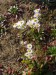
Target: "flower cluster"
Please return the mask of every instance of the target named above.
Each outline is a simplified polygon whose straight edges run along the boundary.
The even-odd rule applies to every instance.
[[[13,28],[22,29],[24,29],[25,25],[24,27],[25,21],[23,20],[21,21],[19,21],[13,25]]]
[[[31,28],[38,28],[40,26],[39,21],[37,18],[33,18],[33,19],[28,21],[26,24],[27,25]]]
[[[34,12],[34,17],[33,15],[32,19],[28,20],[25,24],[25,21],[23,21],[25,20],[19,21],[13,25],[14,28],[23,29],[27,27],[33,28],[38,30],[38,33],[40,28],[39,18],[41,14],[40,13],[40,9],[35,9]],[[24,27],[24,25],[25,25],[25,26]]]
[[[40,13],[40,7],[39,9],[35,9],[34,12],[34,16],[32,17],[37,18],[42,15]]]
[[[33,55],[32,44],[27,44],[27,53],[26,51],[25,56],[29,59],[31,59]]]
[[[41,14],[40,13],[40,9],[35,9],[34,12],[33,18],[26,23],[26,25],[27,25],[31,28],[36,28],[39,32],[40,27],[39,18]]]

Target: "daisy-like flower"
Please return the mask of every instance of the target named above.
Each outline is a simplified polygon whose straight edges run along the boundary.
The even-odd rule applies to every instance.
[[[27,49],[32,49],[32,44],[28,43],[30,44],[27,44]]]
[[[27,25],[32,28],[34,28],[36,24],[37,25],[39,21],[37,18],[33,18],[33,19],[28,21],[26,24]]]
[[[40,7],[39,9],[35,9],[34,12],[35,14],[40,12]]]
[[[32,49],[27,49],[27,52],[32,53],[33,53]]]
[[[33,55],[33,54],[29,52],[26,52],[25,55],[28,59],[31,59]]]
[[[34,16],[32,17],[37,18],[42,15],[40,13],[40,7],[39,9],[35,9],[34,12]]]
[[[39,13],[36,13],[36,15],[35,13],[33,17],[36,18],[40,18],[38,17],[42,14]]]
[[[27,44],[27,53],[26,51],[25,56],[29,59],[31,59],[33,55],[32,44]]]
[[[38,30],[39,33],[40,28],[40,24],[38,19],[37,18],[33,18],[33,19],[28,21],[27,24],[27,26],[31,27],[29,28],[34,28]]]
[[[19,21],[13,25],[13,28],[22,29],[24,28],[25,21],[23,20],[21,21]]]
[[[40,23],[36,23],[34,26],[34,28],[39,28],[40,27]]]

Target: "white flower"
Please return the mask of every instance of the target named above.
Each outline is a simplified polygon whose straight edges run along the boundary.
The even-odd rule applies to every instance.
[[[32,49],[32,44],[27,44],[27,49]]]
[[[34,18],[31,20],[32,24],[37,23],[40,21],[36,18]]]
[[[17,8],[14,4],[13,8]]]
[[[25,21],[23,20],[21,21],[19,21],[13,25],[13,28],[22,29],[24,28]]]
[[[20,41],[20,44],[23,45],[27,44],[27,41],[22,41],[24,40]]]
[[[42,40],[42,37],[40,37],[40,40]]]
[[[35,14],[40,12],[40,7],[39,9],[35,9],[34,12]]]
[[[35,9],[34,12],[34,16],[32,17],[37,18],[42,15],[40,13],[40,7],[39,9]]]
[[[27,49],[28,54],[29,53],[33,53],[32,49]]]
[[[31,59],[33,55],[32,53],[27,52],[26,54],[25,52],[25,56],[29,59]]]
[[[24,44],[27,44],[27,41],[24,41]]]
[[[36,13],[36,15],[35,13],[33,17],[36,18],[40,18],[38,17],[42,15],[40,13]]]
[[[27,53],[26,51],[25,56],[29,59],[31,59],[33,55],[32,44],[27,44]]]
[[[37,18],[33,18],[33,19],[28,21],[26,24],[27,25],[32,28],[34,28],[36,24],[37,25],[39,21]]]
[[[35,28],[39,28],[40,27],[40,23],[36,23],[34,26]]]
[[[18,8],[18,7],[14,5],[13,8],[19,9]]]
[[[38,19],[37,18],[33,18],[33,19],[28,21],[27,24],[30,28],[36,28],[38,31],[39,33],[40,28],[40,24]]]

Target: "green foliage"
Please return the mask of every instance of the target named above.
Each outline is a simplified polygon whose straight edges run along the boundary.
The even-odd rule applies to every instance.
[[[13,14],[16,14],[18,10],[18,7],[16,6],[11,6],[9,10],[8,11]]]
[[[55,46],[53,47],[49,47],[48,49],[48,53],[52,54],[50,55],[55,55],[56,57],[56,47]]]

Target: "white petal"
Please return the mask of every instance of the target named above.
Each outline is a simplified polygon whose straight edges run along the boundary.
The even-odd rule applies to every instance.
[[[32,44],[27,44],[27,49],[32,49]]]

